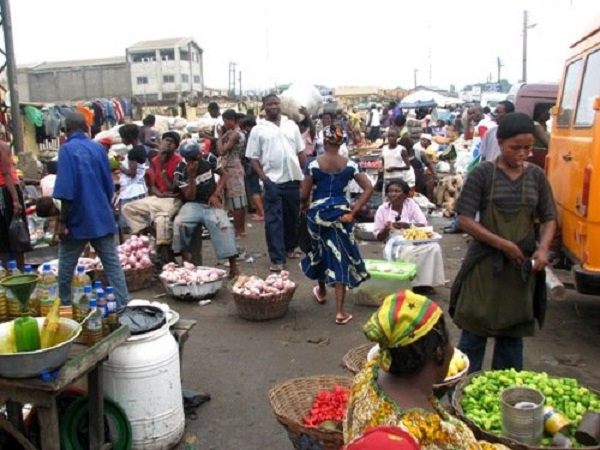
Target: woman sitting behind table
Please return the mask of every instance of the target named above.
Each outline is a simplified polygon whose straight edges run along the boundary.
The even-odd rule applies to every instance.
[[[482,450],[507,448],[501,445],[478,441],[466,424],[446,412],[432,393],[432,386],[443,382],[446,377],[454,349],[450,342],[441,308],[429,299],[409,291],[401,291],[396,294],[388,296],[364,326],[365,335],[369,340],[378,344],[380,349],[377,357],[366,365],[354,380],[343,426],[345,443],[350,442],[370,428],[381,426],[396,426],[405,430],[417,439],[422,448],[451,450],[466,449]]]
[[[409,195],[410,190],[408,184],[402,180],[392,180],[386,188],[387,202],[381,205],[376,212],[374,222],[374,234],[379,241],[386,241],[384,253],[385,259],[391,261],[411,262],[417,264],[417,275],[412,281],[413,289],[426,293],[430,293],[434,286],[440,286],[445,284],[445,275],[441,247],[437,242],[433,242],[414,245],[409,244],[402,236],[402,230],[412,227],[427,227],[427,219],[418,205]]]

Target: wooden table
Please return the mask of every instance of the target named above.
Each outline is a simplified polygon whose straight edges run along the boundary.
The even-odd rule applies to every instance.
[[[42,450],[61,450],[57,398],[68,386],[87,375],[88,386],[90,425],[90,450],[109,450],[112,446],[104,441],[103,373],[102,364],[110,352],[126,341],[130,335],[129,328],[122,326],[92,347],[86,346],[76,341],[73,345],[67,363],[61,368],[57,378],[52,381],[42,381],[41,377],[33,379],[0,379],[0,398],[7,403],[8,420],[0,417],[0,428],[9,433],[18,440],[26,450],[35,450],[34,446],[23,434],[22,404],[31,403],[36,407],[40,425]]]
[[[183,351],[185,343],[188,339],[190,330],[196,325],[197,321],[191,320],[180,319],[177,323],[172,326],[170,330],[178,344],[179,348],[180,369],[181,377],[183,377]]]

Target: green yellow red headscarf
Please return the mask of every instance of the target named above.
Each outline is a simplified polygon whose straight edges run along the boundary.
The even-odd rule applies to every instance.
[[[442,310],[438,305],[426,297],[414,293],[408,290],[404,290],[387,297],[379,308],[371,317],[364,327],[364,333],[370,341],[378,343],[380,348],[379,352],[380,366],[387,371],[391,364],[390,348],[403,347],[412,344],[429,333],[442,316]]]

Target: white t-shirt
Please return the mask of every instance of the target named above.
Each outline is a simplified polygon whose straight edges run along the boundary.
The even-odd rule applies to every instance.
[[[378,110],[376,109],[372,109],[371,112],[371,117],[370,126],[373,127],[378,127],[381,125],[380,118],[380,114]]]
[[[413,167],[410,165],[408,170],[402,170],[391,172],[385,172],[386,167],[407,167],[402,157],[401,152],[405,148],[399,145],[395,148],[390,150],[387,145],[382,148],[382,155],[384,162],[384,180],[397,179],[403,179],[411,188],[415,186],[416,182],[416,179]]]
[[[144,177],[148,165],[138,163],[135,177],[131,177],[123,173],[120,173],[120,187],[119,198],[123,200],[134,198],[147,193],[147,189]],[[124,169],[129,169],[129,159],[125,158],[121,165]]]
[[[250,133],[246,150],[246,157],[253,159],[258,159],[261,163],[266,176],[275,183],[282,183],[292,181],[301,181],[303,176],[297,155],[304,151],[305,145],[298,127],[295,122],[282,116],[279,126],[266,120],[257,124]]]
[[[212,117],[209,112],[206,112],[202,118],[203,120],[204,121],[212,123],[214,137],[218,137],[217,128],[223,126],[224,122],[221,115],[220,115],[216,118]]]

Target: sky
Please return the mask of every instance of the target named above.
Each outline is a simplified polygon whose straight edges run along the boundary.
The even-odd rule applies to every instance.
[[[301,2],[289,2],[284,0],[218,1],[171,0],[165,2],[141,0],[103,0],[97,3],[86,0],[12,0],[10,4],[17,64],[107,57],[125,55],[125,49],[138,41],[185,36],[193,37],[203,49],[205,85],[212,88],[227,88],[229,62],[238,63],[244,89],[262,89],[289,82],[305,82],[330,86],[368,86],[413,88],[416,68],[418,84],[447,88],[454,84],[459,90],[463,85],[497,79],[497,57],[503,62],[502,77],[514,83],[521,79],[523,10],[529,10],[530,23],[536,25],[528,31],[528,81],[558,81],[569,46],[594,22],[600,25],[600,0],[430,0],[426,1],[388,0],[356,2],[354,8],[349,1],[305,0]]]

